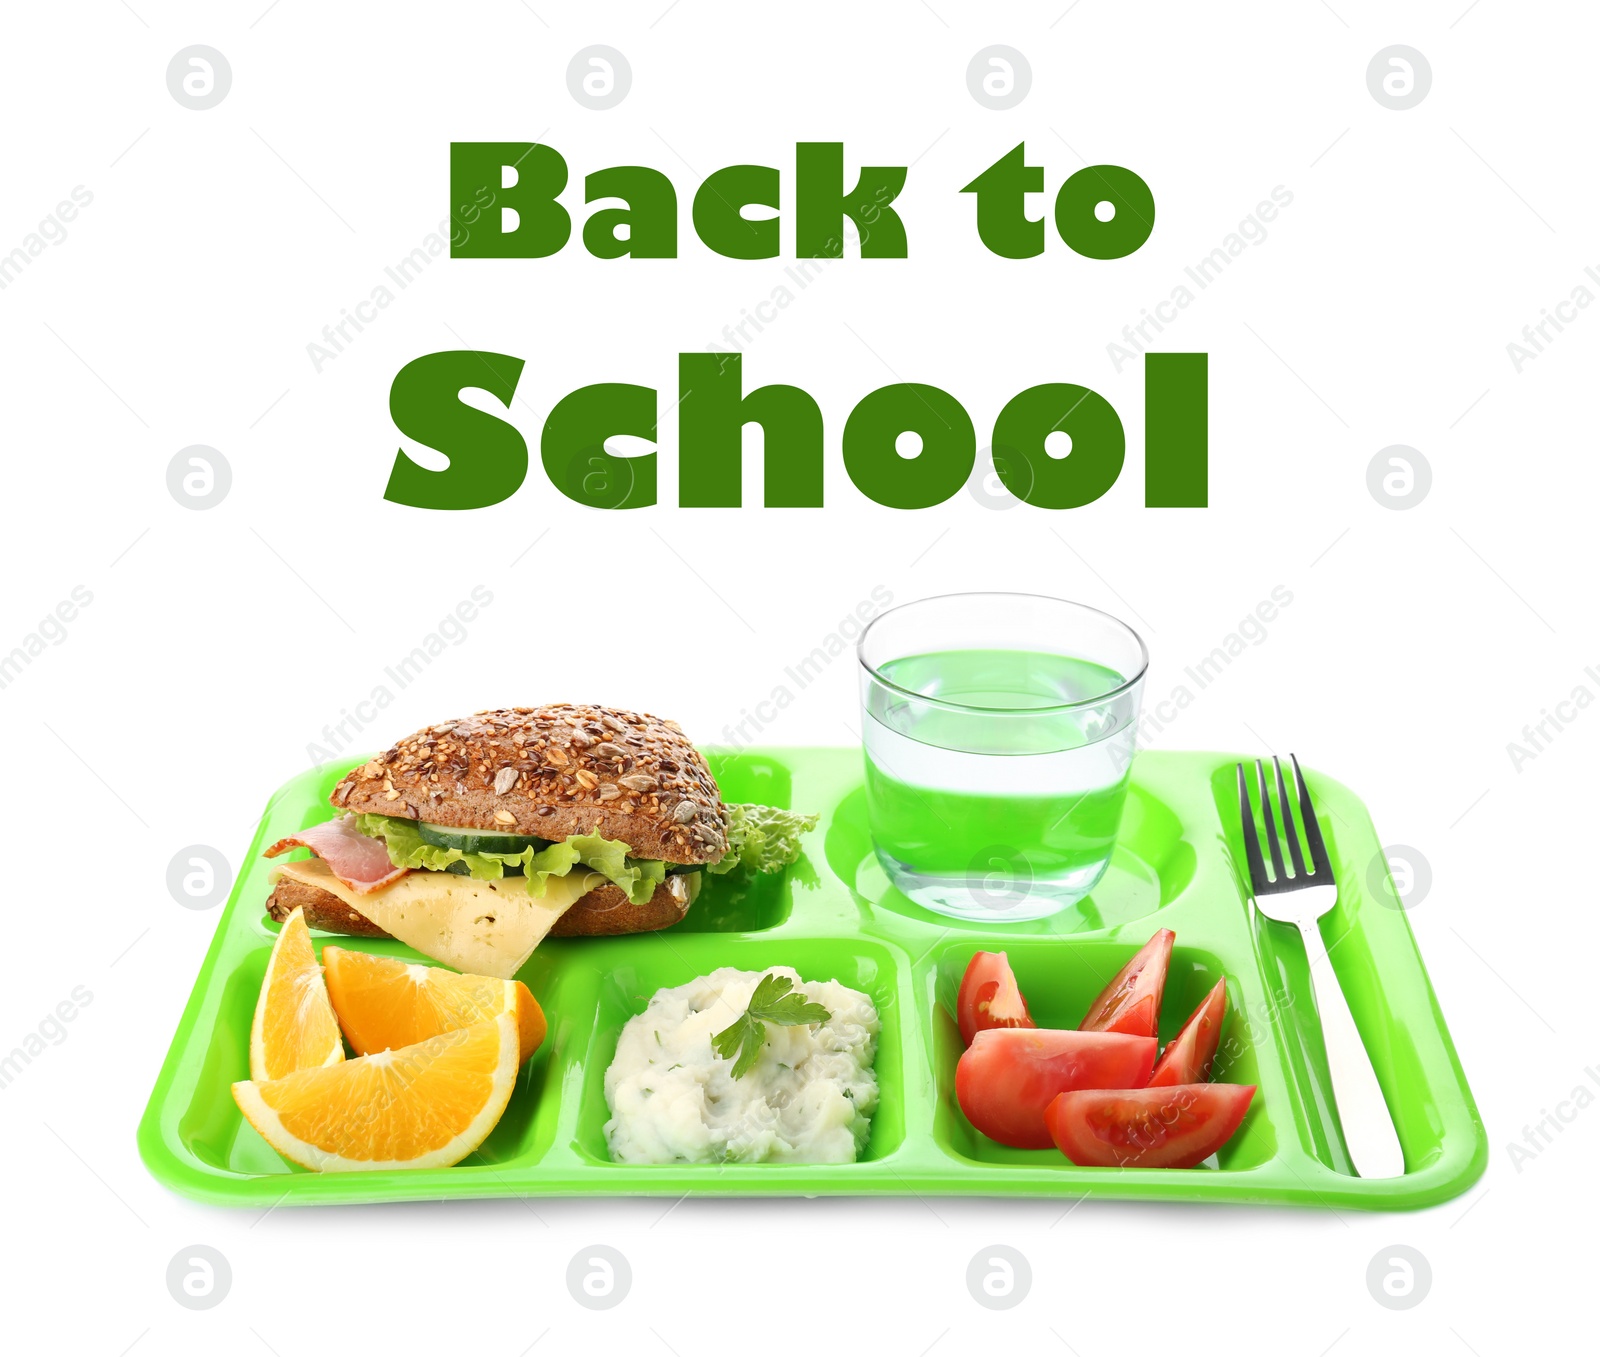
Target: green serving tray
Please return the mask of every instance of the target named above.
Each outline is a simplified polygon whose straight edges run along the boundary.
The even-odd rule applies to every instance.
[[[725,798],[819,811],[805,859],[781,877],[712,878],[684,921],[668,931],[617,938],[552,940],[539,947],[521,973],[549,1016],[549,1037],[525,1069],[502,1121],[477,1153],[455,1168],[316,1175],[285,1163],[238,1114],[229,1084],[247,1077],[251,1016],[276,929],[261,907],[268,891],[264,845],[329,815],[328,793],[351,764],[302,774],[270,800],[139,1126],[139,1150],[153,1175],[172,1189],[208,1202],[242,1206],[516,1196],[629,1195],[970,1195],[1122,1198],[1404,1209],[1434,1204],[1467,1190],[1487,1165],[1488,1141],[1365,808],[1348,789],[1308,772],[1339,886],[1339,905],[1322,923],[1333,964],[1374,1062],[1405,1151],[1406,1175],[1385,1181],[1353,1177],[1338,1127],[1303,949],[1294,928],[1263,920],[1247,902],[1232,755],[1150,752],[1137,758],[1114,862],[1092,896],[1055,919],[995,926],[951,921],[920,909],[891,887],[871,851],[858,750],[793,748],[710,755]],[[751,970],[790,964],[808,979],[836,979],[871,995],[883,1020],[877,1067],[882,1101],[864,1155],[855,1165],[617,1165],[607,1158],[603,1077],[622,1026],[657,991],[727,965]],[[1077,1168],[1056,1152],[1010,1150],[975,1132],[959,1110],[952,1085],[961,1043],[952,1014],[957,984],[974,950],[1006,950],[1040,1025],[1075,1026],[1095,994],[1158,926],[1176,930],[1160,1033],[1166,1041],[1220,976],[1231,1001],[1215,1077],[1260,1086],[1247,1120],[1211,1166],[1187,1170]],[[338,944],[414,958],[397,942],[340,939]]]

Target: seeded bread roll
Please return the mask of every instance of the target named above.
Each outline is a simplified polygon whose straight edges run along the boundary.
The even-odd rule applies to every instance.
[[[420,730],[346,776],[332,792],[331,803],[342,810],[417,819],[454,828],[497,830],[554,840],[594,832],[627,844],[633,857],[685,864],[714,862],[727,851],[726,820],[718,789],[704,760],[675,723],[647,715],[587,704],[559,704],[487,711]]]
[[[694,892],[682,876],[672,875],[658,887],[646,905],[637,908],[617,886],[608,883],[585,894],[557,921],[549,936],[610,936],[657,930],[678,923],[686,913]],[[288,878],[279,878],[265,905],[270,918],[283,923],[297,906],[303,909],[307,927],[323,932],[377,938],[388,938],[390,934],[328,891]]]
[[[286,877],[277,880],[265,906],[268,916],[278,923],[286,922],[296,907],[303,908],[306,925],[313,930],[350,936],[386,938],[392,935],[330,892]]]

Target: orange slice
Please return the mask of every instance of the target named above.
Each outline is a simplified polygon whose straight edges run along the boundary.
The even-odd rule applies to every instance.
[[[302,1070],[270,1082],[240,1081],[231,1088],[242,1114],[280,1155],[304,1167],[324,1172],[443,1167],[457,1163],[481,1145],[502,1115],[517,1079],[519,1043],[514,1015],[505,1012],[494,1019],[435,1036],[414,1045],[352,1059],[335,1066]]]
[[[509,1013],[516,1017],[520,1041],[520,1060],[524,1061],[540,1046],[546,1034],[546,1019],[525,983],[476,975],[458,974],[442,968],[410,963],[397,958],[327,946],[323,955],[328,991],[339,1022],[353,1049],[360,1055],[407,1046],[439,1034]]]
[[[278,1079],[303,1069],[336,1064],[345,1060],[338,1025],[301,909],[296,908],[280,930],[269,959],[252,1022],[250,1050],[251,1077],[256,1080]]]

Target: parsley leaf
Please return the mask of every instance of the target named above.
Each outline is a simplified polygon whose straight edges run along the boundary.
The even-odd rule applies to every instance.
[[[756,1066],[766,1041],[765,1022],[785,1027],[827,1022],[832,1016],[825,1007],[810,1001],[801,993],[793,993],[793,980],[770,972],[756,986],[747,1009],[735,1022],[712,1038],[713,1048],[725,1059],[732,1059],[739,1052],[731,1073],[735,1079],[741,1078]]]

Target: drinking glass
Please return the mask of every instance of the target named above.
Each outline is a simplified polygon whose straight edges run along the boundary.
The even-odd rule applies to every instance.
[[[874,850],[894,884],[912,901],[944,916],[983,921],[1037,919],[1068,908],[1093,889],[1108,865],[1121,817],[1149,653],[1140,637],[1127,624],[1090,606],[1045,596],[1013,593],[965,593],[930,598],[895,607],[873,620],[858,641],[866,786]]]

